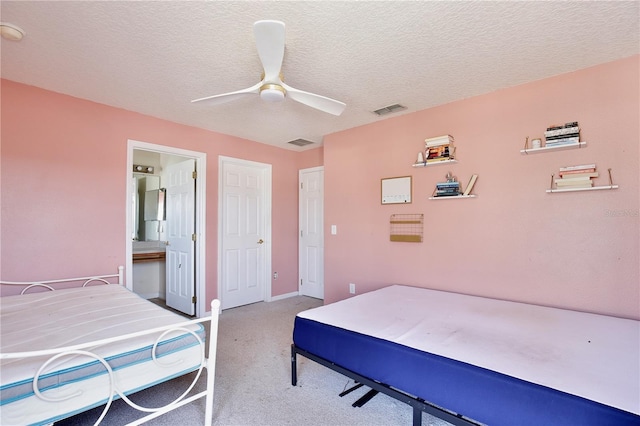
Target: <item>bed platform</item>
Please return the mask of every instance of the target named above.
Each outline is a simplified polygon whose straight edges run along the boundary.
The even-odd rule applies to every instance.
[[[292,385],[297,383],[296,356],[299,354],[339,372],[372,389],[356,406],[361,406],[378,391],[413,406],[413,425],[420,426],[423,411],[457,425],[580,425],[640,425],[640,321],[405,286],[393,285],[331,304],[302,312],[295,317],[292,350]]]
[[[206,398],[202,424],[211,425],[219,301],[215,300],[211,303],[212,317],[191,320],[166,310],[134,294],[121,285],[122,273],[117,274],[40,282],[36,284],[7,282],[1,284],[24,286],[24,294],[0,297],[1,332],[0,341],[0,425],[50,424],[100,405],[106,405],[96,424],[104,418],[114,398],[122,398],[132,407],[148,414],[129,424],[139,424],[201,398]],[[164,407],[141,407],[130,401],[127,395],[191,372],[197,372],[192,383],[176,400]],[[207,390],[193,395],[191,391],[206,367]],[[49,291],[58,286],[68,286],[68,281],[77,286]],[[210,336],[205,336],[205,322],[210,322]],[[205,341],[208,341],[208,360],[205,356]]]

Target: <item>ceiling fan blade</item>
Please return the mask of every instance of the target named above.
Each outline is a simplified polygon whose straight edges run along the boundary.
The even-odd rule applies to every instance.
[[[265,75],[263,80],[266,82],[280,82],[280,73],[284,55],[285,45],[285,25],[283,22],[271,20],[262,20],[254,23],[254,33],[257,50],[263,66]]]
[[[319,95],[293,88],[283,83],[282,82],[282,87],[284,87],[286,91],[286,95],[288,98],[324,112],[338,116],[344,111],[346,104],[342,102]]]
[[[232,92],[195,99],[190,102],[194,103],[204,101],[209,101],[210,104],[215,105],[224,103],[232,101],[240,98],[246,95],[251,94],[258,94],[259,90],[263,83],[261,81],[255,85],[248,88]]]

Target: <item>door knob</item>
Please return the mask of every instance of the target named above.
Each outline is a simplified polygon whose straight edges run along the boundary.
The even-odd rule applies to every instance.
[[[263,244],[264,242],[264,240],[262,239],[260,239],[256,242],[259,244]]]

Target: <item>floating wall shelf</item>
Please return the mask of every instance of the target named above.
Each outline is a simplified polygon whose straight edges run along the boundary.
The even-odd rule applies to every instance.
[[[429,200],[434,200],[453,199],[457,199],[474,198],[477,196],[475,195],[459,195],[457,196],[449,196],[433,197],[429,197]]]
[[[411,166],[416,167],[426,167],[438,165],[445,164],[457,163],[457,160],[441,160],[443,161],[439,161],[427,163],[415,163]]]
[[[609,190],[618,189],[619,185],[609,185],[605,186],[602,186],[582,188],[577,188],[555,189],[549,189],[545,191],[548,193],[571,192],[582,191],[605,190]]]
[[[556,151],[581,148],[586,146],[587,142],[580,142],[576,143],[554,146],[546,146],[538,148],[533,148],[520,150],[521,154],[529,154],[545,152]]]

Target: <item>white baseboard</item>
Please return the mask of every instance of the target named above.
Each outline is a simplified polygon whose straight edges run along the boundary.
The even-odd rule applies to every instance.
[[[299,292],[295,291],[297,292],[293,292],[285,294],[272,297],[268,300],[271,302],[286,299],[292,297],[298,296],[299,294]]]

